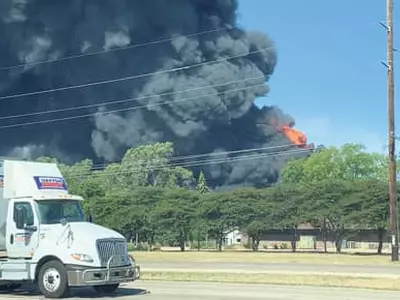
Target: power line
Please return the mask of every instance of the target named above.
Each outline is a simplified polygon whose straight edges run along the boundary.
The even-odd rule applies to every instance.
[[[227,155],[248,153],[250,152],[270,150],[276,150],[282,148],[304,146],[305,144],[298,145],[290,144],[283,144],[285,145],[271,146],[265,147],[251,148],[239,150],[235,150],[219,152],[211,152],[202,154],[178,156],[164,157],[168,162],[175,161],[200,158],[206,158],[211,161],[213,158],[210,159],[209,157],[216,156]],[[111,163],[107,164],[95,164],[91,166],[91,171],[103,171],[107,167],[114,164],[122,164],[122,160]],[[131,163],[125,164],[125,168],[127,165],[128,167],[137,165],[139,163],[151,161],[151,159],[148,160],[144,159],[139,159]],[[0,159],[20,160],[19,158],[11,157],[0,157]],[[257,155],[286,152],[288,151],[279,151],[277,152],[261,153],[257,153]],[[188,163],[188,160],[187,161],[175,163],[175,165],[183,163]],[[232,157],[223,157],[223,159],[232,159]],[[303,151],[310,151],[308,148]],[[169,166],[173,166],[173,164],[169,164]],[[195,163],[199,161],[194,160]],[[304,149],[298,149],[296,150],[303,150]],[[239,157],[244,157],[243,155]]]
[[[160,75],[174,72],[186,70],[201,66],[208,65],[233,59],[261,53],[270,50],[274,49],[274,47],[268,47],[258,50],[252,51],[242,54],[227,57],[211,61],[203,62],[190,65],[186,66],[173,68],[149,73],[145,73],[137,75],[122,77],[114,79],[94,82],[90,83],[83,84],[57,88],[39,91],[26,93],[16,94],[5,96],[0,97],[0,100],[3,100],[16,98],[36,95],[45,94],[60,91],[70,90],[103,85],[108,84],[116,83],[131,80],[138,79],[152,76],[156,75]]]
[[[305,153],[309,153],[315,151],[316,149],[311,150],[309,149],[295,149],[293,150],[272,152],[270,153],[260,153],[256,154],[246,155],[235,157],[229,157],[213,159],[208,159],[200,161],[189,161],[172,164],[168,164],[164,166],[157,165],[157,163],[153,166],[147,166],[139,168],[138,166],[132,165],[125,165],[123,166],[125,170],[118,171],[100,170],[91,170],[87,172],[84,171],[80,172],[72,172],[64,171],[62,175],[68,179],[87,177],[96,177],[111,176],[127,174],[136,174],[145,171],[159,171],[168,170],[179,167],[184,168],[196,167],[210,165],[219,164],[240,162],[271,157],[275,157],[285,155],[292,155]],[[134,167],[131,169],[126,171],[126,167]],[[238,150],[241,151],[249,151],[254,149],[247,149],[245,150]],[[233,152],[239,152],[237,151],[230,151]],[[291,144],[290,146],[296,146]],[[275,148],[274,146],[269,148]]]
[[[228,90],[221,92],[206,94],[198,96],[185,98],[176,100],[167,101],[151,104],[137,106],[121,109],[92,113],[84,114],[82,115],[51,119],[38,121],[33,121],[29,122],[12,124],[0,126],[0,130],[3,129],[19,127],[31,125],[35,125],[39,124],[56,122],[61,121],[71,120],[89,117],[100,115],[111,114],[119,112],[133,111],[145,108],[159,106],[174,103],[185,102],[204,97],[219,95],[224,94],[230,92],[245,90],[252,88],[261,87],[266,85],[260,83],[259,85],[247,86],[247,87]]]
[[[219,84],[204,86],[177,91],[143,96],[133,98],[129,98],[117,100],[113,100],[99,103],[79,106],[63,108],[59,109],[48,110],[44,110],[36,112],[15,115],[7,116],[1,116],[0,120],[13,119],[25,117],[56,113],[60,112],[64,112],[85,109],[96,107],[100,107],[106,105],[111,105],[124,103],[146,99],[156,97],[168,96],[176,94],[181,93],[196,91],[203,89],[220,87],[226,85],[246,82],[252,80],[261,79],[266,77],[264,76],[259,76],[255,77],[249,78]]]
[[[86,172],[66,173],[69,178],[72,178],[84,176],[108,176],[126,174],[133,174],[138,172],[147,171],[151,171],[162,170],[179,167],[185,168],[199,166],[228,163],[257,159],[269,157],[275,157],[283,155],[291,155],[303,153],[310,152],[310,149],[294,149],[296,150],[283,151],[270,153],[266,153],[250,155],[246,155],[237,157],[229,158],[212,159],[196,162],[197,161],[169,165],[161,167],[152,167],[138,168],[130,170],[118,171],[94,171],[100,173],[93,173],[92,170],[89,174]]]
[[[239,150],[235,150],[220,152],[213,152],[202,154],[190,155],[178,156],[166,157],[166,158],[169,162],[172,161],[201,158],[213,156],[228,155],[237,154],[241,154],[250,152],[270,150],[274,150],[282,148],[299,146],[303,146],[303,144],[299,145],[289,144],[284,144],[284,145],[253,148]],[[103,168],[116,163],[122,163],[122,159],[121,161],[115,162],[108,164],[96,164],[92,166],[92,170],[98,168]],[[142,162],[147,160],[137,160],[132,165]]]
[[[0,71],[3,71],[27,67],[30,67],[38,65],[47,64],[88,57],[115,52],[133,49],[143,47],[160,44],[176,40],[185,37],[189,38],[190,37],[199,36],[210,33],[213,33],[225,30],[233,29],[232,25],[228,25],[219,28],[203,31],[191,33],[192,34],[180,35],[169,38],[162,38],[155,40],[147,42],[133,44],[126,46],[99,51],[88,53],[79,54],[67,56],[60,58],[51,59],[38,61],[36,62],[19,64],[0,67]],[[371,24],[375,24],[376,21],[368,23]]]
[[[219,158],[207,159],[199,161],[192,161],[177,163],[169,165],[164,168],[173,167],[180,167],[185,168],[204,165],[215,164],[230,162],[236,162],[244,160],[261,158],[268,157],[274,157],[285,154],[293,154],[307,152],[311,150],[305,149],[296,149],[294,150],[282,151],[267,153],[263,153],[251,154],[240,156],[235,157]],[[149,167],[148,170],[154,170],[154,168]]]
[[[198,32],[186,35],[180,35],[175,37],[169,38],[164,38],[148,42],[134,44],[123,47],[109,49],[101,51],[94,52],[74,55],[54,59],[44,60],[36,62],[0,67],[0,71],[10,70],[13,69],[25,67],[29,67],[39,65],[59,62],[81,58],[85,57],[94,56],[114,52],[132,49],[142,47],[154,45],[172,41],[184,37],[189,37],[198,36],[210,33],[218,32],[224,30],[233,28],[230,26],[227,26],[216,29]]]

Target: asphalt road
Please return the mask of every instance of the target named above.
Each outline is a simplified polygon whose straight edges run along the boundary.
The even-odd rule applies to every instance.
[[[245,300],[249,299],[278,300],[323,300],[396,300],[400,299],[400,292],[380,291],[328,288],[263,285],[249,285],[212,283],[180,282],[138,282],[128,285],[123,285],[114,297],[101,297],[91,289],[84,289],[74,290],[71,294],[71,300],[76,299],[98,299],[151,300],[205,300],[217,300],[228,299],[237,300],[241,299]],[[32,300],[43,299],[43,297],[34,292],[26,293],[17,293],[10,295],[0,294],[1,300],[10,300],[21,299]]]
[[[352,265],[329,265],[307,264],[273,263],[228,263],[224,262],[212,263],[188,262],[142,262],[138,261],[142,268],[143,272],[150,271],[167,271],[214,272],[228,272],[259,273],[312,274],[322,274],[320,273],[354,276],[383,277],[400,277],[400,267],[386,266],[374,266]]]

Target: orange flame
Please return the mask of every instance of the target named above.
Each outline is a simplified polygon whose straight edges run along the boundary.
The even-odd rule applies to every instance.
[[[285,125],[281,127],[281,131],[289,140],[292,143],[299,146],[304,146],[307,142],[307,138],[304,133],[303,133],[300,131],[290,127],[287,125]]]
[[[300,147],[308,147],[307,143],[307,139],[306,135],[302,132],[289,126],[289,125],[278,126],[275,120],[273,120],[272,122],[271,120],[271,125],[277,130],[283,133],[290,142]]]

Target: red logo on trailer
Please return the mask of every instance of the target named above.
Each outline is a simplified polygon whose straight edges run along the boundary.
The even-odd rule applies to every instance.
[[[61,177],[49,177],[35,176],[34,179],[39,190],[63,190],[67,191],[67,186],[65,180]]]

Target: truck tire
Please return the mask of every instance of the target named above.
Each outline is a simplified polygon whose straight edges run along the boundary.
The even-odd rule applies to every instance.
[[[38,278],[38,286],[41,292],[45,298],[63,298],[67,296],[69,291],[67,271],[65,266],[60,262],[56,260],[51,261],[47,262],[40,268]]]
[[[111,294],[115,292],[118,289],[119,285],[120,284],[111,284],[109,285],[104,285],[94,286],[94,288],[98,293],[105,294]]]

